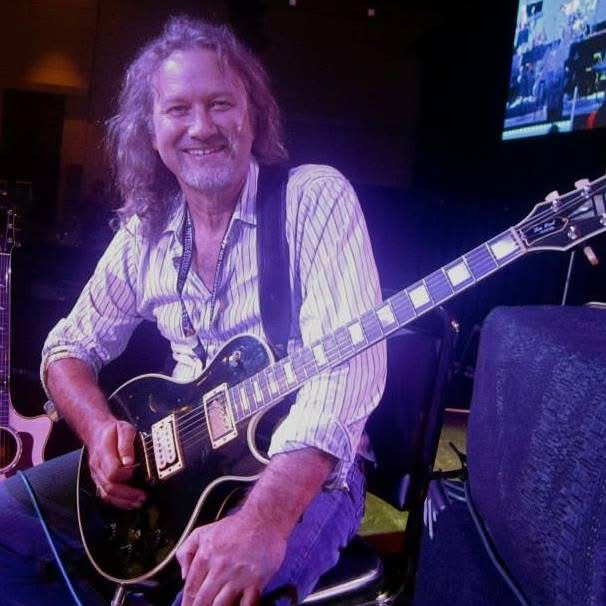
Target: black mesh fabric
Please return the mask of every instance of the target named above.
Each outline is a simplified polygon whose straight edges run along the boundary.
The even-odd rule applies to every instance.
[[[485,321],[480,342],[468,434],[468,461],[472,497],[500,555],[531,604],[557,605],[606,604],[606,311],[584,307],[502,307],[494,310]]]

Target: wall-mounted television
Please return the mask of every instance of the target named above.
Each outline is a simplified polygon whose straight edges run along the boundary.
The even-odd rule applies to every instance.
[[[606,0],[519,0],[513,48],[509,86],[502,136],[503,140],[588,129],[606,125]]]

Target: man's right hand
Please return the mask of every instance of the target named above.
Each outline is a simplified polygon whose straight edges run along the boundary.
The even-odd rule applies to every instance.
[[[141,490],[127,484],[135,470],[135,457],[134,442],[137,430],[130,424],[124,421],[113,419],[97,425],[87,445],[91,475],[96,485],[99,496],[104,500],[117,507],[125,509],[133,509],[141,506],[145,499],[145,493]]]

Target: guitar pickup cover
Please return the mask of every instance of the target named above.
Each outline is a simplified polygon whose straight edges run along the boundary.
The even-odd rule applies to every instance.
[[[204,396],[203,403],[209,436],[212,448],[215,449],[238,436],[234,420],[232,408],[229,402],[227,383],[223,383]]]
[[[157,473],[159,479],[165,479],[180,471],[184,466],[182,452],[176,429],[176,417],[174,413],[151,425],[151,429],[153,448]]]

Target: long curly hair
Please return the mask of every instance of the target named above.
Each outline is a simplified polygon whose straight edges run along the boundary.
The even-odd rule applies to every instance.
[[[221,62],[235,71],[243,82],[247,93],[254,136],[252,152],[259,163],[268,165],[286,161],[287,155],[283,140],[280,112],[270,88],[268,76],[260,61],[239,41],[229,27],[196,20],[183,16],[168,19],[161,35],[149,42],[139,53],[127,69],[120,93],[118,113],[108,120],[106,143],[117,187],[122,199],[122,206],[117,209],[119,224],[123,225],[133,215],[139,216],[145,236],[154,239],[165,225],[174,207],[180,191],[175,177],[165,166],[152,146],[152,106],[152,77],[163,62],[175,51],[199,48],[214,50]]]

